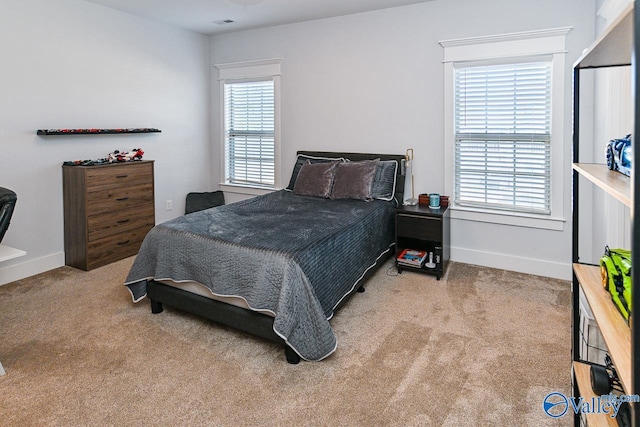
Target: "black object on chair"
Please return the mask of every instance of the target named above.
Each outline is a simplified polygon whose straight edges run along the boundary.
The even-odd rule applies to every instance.
[[[8,189],[0,187],[0,242],[1,242],[9,226],[10,222],[14,209],[17,199],[16,193]]]
[[[225,204],[224,195],[222,191],[217,191],[213,192],[197,192],[187,193],[186,202],[185,214],[196,212]]]

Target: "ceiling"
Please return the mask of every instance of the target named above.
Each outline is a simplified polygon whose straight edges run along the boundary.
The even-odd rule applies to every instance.
[[[86,0],[86,1],[165,23],[184,29],[209,35],[318,19],[426,2],[431,0],[178,0]],[[235,22],[220,24],[225,20],[231,20]]]

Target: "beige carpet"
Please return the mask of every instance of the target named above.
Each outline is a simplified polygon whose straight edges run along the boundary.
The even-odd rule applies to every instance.
[[[542,398],[552,391],[570,392],[570,284],[566,282],[452,262],[444,280],[409,272],[394,277],[390,261],[368,282],[366,293],[355,295],[331,321],[338,339],[338,351],[324,361],[287,365],[282,349],[273,344],[170,309],[152,316],[147,300],[134,305],[123,283],[132,258],[87,273],[66,267],[0,287],[0,360],[8,374],[0,378],[0,426],[68,425],[72,426],[209,425],[214,426],[283,425],[336,426],[555,426],[572,424],[570,414],[559,420],[549,419],[542,410]]]

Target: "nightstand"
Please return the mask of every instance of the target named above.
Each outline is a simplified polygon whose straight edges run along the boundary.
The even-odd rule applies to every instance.
[[[450,253],[450,224],[448,207],[433,209],[423,205],[397,207],[395,221],[396,227],[396,265],[399,273],[406,270],[435,275],[439,281],[446,270]],[[399,264],[397,258],[404,249],[411,249],[428,252],[427,258],[421,267]],[[432,253],[432,261],[434,265],[428,266],[430,259]]]

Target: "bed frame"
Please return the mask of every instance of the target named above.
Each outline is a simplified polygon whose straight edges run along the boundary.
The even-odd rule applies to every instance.
[[[273,317],[198,295],[158,282],[151,280],[147,284],[147,295],[151,304],[151,310],[153,314],[161,313],[164,305],[197,315],[216,322],[265,339],[283,345],[287,362],[295,364],[300,363],[300,356],[279,336],[273,330]],[[396,160],[399,164],[396,177],[395,195],[398,202],[402,204],[404,194],[405,180],[403,162],[406,156],[400,155],[356,153],[325,152],[312,151],[299,151],[298,154],[320,157],[342,157],[354,161],[377,159],[386,160]],[[364,292],[364,282],[395,252],[390,249],[386,256],[380,257],[374,267],[369,269],[354,290],[345,298],[341,301],[336,310],[340,307],[356,292]]]

